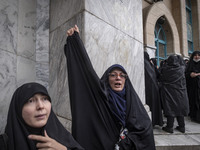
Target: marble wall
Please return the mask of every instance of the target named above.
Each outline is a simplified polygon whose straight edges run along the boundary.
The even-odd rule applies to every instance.
[[[36,48],[35,47],[36,57],[36,67],[35,65],[36,71],[36,82],[38,82],[48,88],[49,86],[49,9],[50,1],[48,0],[37,0],[36,11],[36,30],[35,28],[36,38],[35,42]]]
[[[7,112],[9,105],[11,97],[11,93],[15,90],[17,82],[17,65],[16,67],[17,59],[17,54],[16,56],[17,50],[17,27],[18,19],[17,21],[18,13],[18,1],[6,0],[1,0],[0,3],[0,12],[1,10],[0,17],[0,68],[0,96],[1,94],[0,101],[0,132],[1,134],[4,129],[5,125],[7,116]]]
[[[70,130],[71,124],[71,117],[69,99],[67,71],[66,64],[66,60],[63,49],[66,39],[66,31],[76,23],[80,29],[80,34],[90,57],[93,65],[100,78],[107,67],[115,63],[122,64],[126,69],[137,92],[143,103],[145,98],[144,93],[143,47],[142,18],[142,4],[141,0],[111,0],[107,1],[77,0],[50,0],[0,0],[0,60],[0,92],[1,96],[0,101],[0,133],[2,133],[5,127],[8,109],[12,94],[18,86],[26,82],[36,81],[41,83],[48,88],[53,101],[53,108],[62,123]],[[49,14],[49,7],[50,9],[50,17]]]
[[[4,130],[6,123],[7,113],[12,95],[17,87],[26,82],[30,82],[35,81],[39,82],[48,87],[49,74],[49,0],[1,0],[0,3],[0,61],[0,121],[0,132],[1,134]]]
[[[115,63],[118,63],[123,65],[127,71],[135,89],[144,104],[145,99],[144,78],[143,45],[142,4],[141,0],[109,0],[104,1],[82,0],[67,0],[69,1],[61,0],[51,0],[51,4],[50,8],[51,12],[50,17],[50,79],[49,88],[51,96],[54,101],[53,106],[57,114],[62,120],[66,127],[70,129],[70,123],[71,117],[69,101],[68,82],[66,63],[66,57],[65,59],[63,48],[66,41],[66,31],[75,24],[77,24],[80,30],[80,34],[95,70],[100,77],[109,66]]]

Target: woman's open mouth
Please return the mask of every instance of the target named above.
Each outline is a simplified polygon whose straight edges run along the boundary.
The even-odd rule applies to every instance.
[[[121,83],[115,83],[115,87],[119,88],[120,86],[121,88]]]

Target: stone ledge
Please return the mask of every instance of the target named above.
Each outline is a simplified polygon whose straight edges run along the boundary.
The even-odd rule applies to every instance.
[[[164,146],[160,146],[156,147],[156,150],[200,150],[200,146],[172,146],[168,147]]]
[[[187,117],[185,117],[185,122],[186,132],[184,133],[182,133],[175,129],[173,134],[168,133],[162,130],[162,127],[156,126],[154,128],[154,135],[156,147],[156,150],[200,150],[200,124],[198,123],[193,122]],[[177,125],[177,122],[175,120],[174,127],[174,129]],[[164,118],[164,122],[166,122],[166,118]]]
[[[156,146],[199,146],[200,148],[200,135],[189,135],[185,134],[181,135],[175,134],[171,135],[172,134],[168,135],[157,135],[153,136],[155,137],[155,142]]]

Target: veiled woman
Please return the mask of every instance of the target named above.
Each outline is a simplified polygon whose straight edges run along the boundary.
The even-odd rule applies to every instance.
[[[187,91],[186,87],[185,70],[185,65],[184,61],[182,57],[178,55],[170,55],[163,65],[160,70],[161,76],[160,74],[161,90],[161,94],[164,113],[164,114],[167,118],[167,125],[161,129],[167,132],[172,133],[173,133],[174,118],[176,118],[178,123],[178,125],[176,129],[184,133],[185,131],[185,127],[184,116],[187,116],[189,112],[189,105]]]
[[[68,33],[67,43],[65,46],[65,52],[67,59],[67,63],[69,86],[70,98],[72,114],[72,134],[77,141],[87,150],[112,150],[116,149],[125,150],[155,150],[155,146],[151,122],[144,107],[134,89],[131,83],[126,71],[122,66],[117,64],[113,65],[106,70],[101,79],[97,75],[92,65],[82,42],[79,36],[79,31],[77,26],[76,26],[68,30],[67,35]]]
[[[189,115],[192,120],[200,123],[200,51],[194,51],[190,58],[190,59],[188,63],[186,71],[187,86],[188,98],[189,96],[190,111]]]
[[[5,133],[7,134],[8,138],[8,150],[43,150],[47,149],[60,150],[84,150],[74,139],[70,133],[64,128],[57,118],[53,111],[51,107],[51,99],[45,87],[40,84],[32,82],[34,83],[28,83],[24,84],[18,88],[13,95],[10,105]]]
[[[157,77],[156,73],[156,69],[154,65],[150,62],[149,55],[147,52],[144,52],[144,60],[145,78],[145,88],[146,104],[150,107],[152,120],[152,125],[154,126],[156,125],[163,126],[163,122],[162,111],[161,103],[159,90]]]

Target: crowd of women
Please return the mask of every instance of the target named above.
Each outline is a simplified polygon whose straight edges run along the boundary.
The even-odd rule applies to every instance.
[[[173,55],[168,58],[158,70],[155,66],[151,64],[147,53],[145,53],[145,68],[146,88],[146,103],[149,105],[152,112],[152,120],[151,120],[133,87],[128,75],[124,67],[118,64],[114,64],[107,69],[101,78],[98,77],[94,69],[83,44],[79,36],[79,30],[76,25],[67,31],[68,36],[64,49],[67,61],[68,76],[69,84],[70,101],[72,117],[72,133],[68,132],[59,121],[53,111],[51,105],[51,99],[45,87],[38,83],[33,82],[24,84],[15,90],[9,108],[5,133],[2,137],[4,141],[3,145],[0,138],[0,146],[2,150],[85,150],[155,150],[155,145],[153,133],[153,126],[158,125],[163,126],[162,111],[167,116],[167,126],[162,129],[172,134],[174,118],[176,117],[179,123],[178,130],[185,132],[184,116],[188,114],[189,110],[188,97],[186,92],[187,88],[190,101],[190,115],[192,120],[199,121],[199,77],[200,68],[199,67],[200,53],[195,52],[189,61],[186,73],[187,83],[186,89],[185,70],[185,64],[180,56]]]
[[[67,60],[68,77],[70,100],[72,119],[72,134],[67,131],[58,120],[51,107],[51,99],[45,87],[37,83],[26,83],[19,87],[14,93],[10,104],[5,132],[3,138],[5,142],[0,139],[0,145],[2,150],[72,150],[155,150],[155,145],[152,124],[150,119],[145,109],[133,87],[126,71],[121,65],[115,64],[109,67],[105,72],[101,78],[98,77],[89,58],[82,41],[79,36],[79,28],[75,26],[66,31],[68,35],[64,50]]]
[[[200,51],[194,51],[191,56],[189,61],[187,62],[179,55],[170,55],[167,59],[162,61],[159,67],[154,59],[150,59],[147,52],[144,53],[145,71],[145,82],[146,102],[149,106],[152,113],[151,118],[152,116],[152,124],[153,126],[157,125],[162,126],[162,129],[167,132],[172,133],[174,132],[174,119],[177,118],[178,125],[175,129],[185,134],[185,125],[184,116],[190,116],[191,120],[200,123],[200,62]],[[165,126],[163,126],[163,115],[167,118],[167,122]]]

